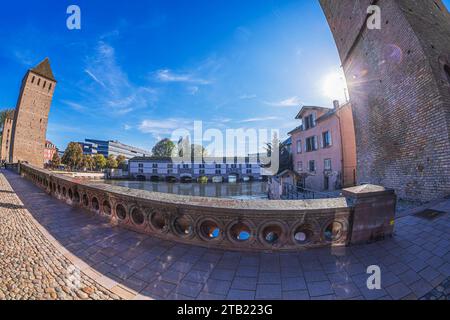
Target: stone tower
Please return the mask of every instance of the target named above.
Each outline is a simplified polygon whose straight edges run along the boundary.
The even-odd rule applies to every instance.
[[[11,139],[10,163],[27,162],[36,166],[43,167],[44,161],[44,149],[45,145],[48,116],[56,84],[55,78],[51,69],[48,57],[34,68],[29,70],[23,79],[21,89],[16,108]]]
[[[450,195],[450,14],[441,0],[319,0],[328,21],[336,42],[348,83],[354,116],[357,147],[358,168],[357,172],[359,183],[372,183],[394,188],[401,198],[427,201]],[[368,18],[367,10],[370,5],[378,5],[381,9],[381,30],[369,30],[366,22]]]
[[[11,138],[13,125],[13,119],[8,117],[5,120],[3,127],[2,139],[1,144],[0,161],[5,162],[9,161],[9,154],[11,142]]]

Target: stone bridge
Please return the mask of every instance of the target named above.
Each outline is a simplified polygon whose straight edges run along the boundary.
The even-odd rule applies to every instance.
[[[392,235],[396,201],[395,192],[380,187],[368,185],[344,190],[344,197],[329,199],[294,201],[243,201],[211,198],[191,197],[130,189],[76,179],[61,175],[29,165],[22,165],[20,169],[21,175],[29,179],[42,188],[49,194],[70,205],[85,208],[115,224],[131,230],[169,240],[211,248],[235,250],[270,251],[295,251],[310,248],[331,246],[335,247],[378,240]]]

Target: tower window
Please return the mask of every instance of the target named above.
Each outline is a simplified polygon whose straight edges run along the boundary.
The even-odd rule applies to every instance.
[[[38,80],[37,84],[39,87],[41,79],[39,77]]]
[[[32,83],[34,83],[35,79],[35,76],[33,76],[31,82]]]
[[[50,83],[49,86],[49,92],[52,88],[52,83]]]
[[[43,88],[47,87],[46,86],[46,81],[44,81]]]
[[[447,78],[447,79],[450,83],[450,67],[449,65],[445,65],[444,68]]]

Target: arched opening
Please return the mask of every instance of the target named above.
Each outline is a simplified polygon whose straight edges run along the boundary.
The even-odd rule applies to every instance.
[[[181,177],[180,181],[182,182],[180,183],[192,183],[193,180],[191,176],[185,176]]]
[[[125,220],[127,215],[127,214],[126,210],[124,206],[120,204],[119,203],[116,207],[116,213],[117,217],[121,220]]]
[[[156,211],[158,212],[153,213],[152,217],[151,218],[151,225],[157,230],[161,230],[165,229],[166,225],[166,221],[165,217],[163,213]]]
[[[282,235],[282,228],[278,225],[269,225],[262,230],[262,236],[264,240],[267,244],[273,245],[279,242],[280,239]]]
[[[175,183],[177,182],[177,178],[173,176],[167,176],[165,179],[166,182],[171,183]]]
[[[146,181],[146,177],[143,175],[138,175],[137,177],[136,175],[136,180],[141,181]]]
[[[160,180],[159,176],[151,176],[150,181],[153,182],[159,182]]]
[[[343,234],[343,225],[339,222],[335,221],[327,225],[327,226],[324,231],[324,237],[327,242],[331,242],[338,241],[342,238]]]
[[[83,205],[86,207],[90,206],[89,205],[89,200],[87,195],[85,194],[83,194],[82,201],[83,201]]]
[[[204,221],[200,226],[200,231],[201,235],[204,239],[211,240],[217,239],[220,235],[221,230],[216,222],[209,220],[208,221]]]
[[[230,230],[230,235],[233,240],[240,242],[248,241],[250,239],[251,235],[251,231],[249,227],[245,224],[240,222],[233,225]]]
[[[109,202],[105,200],[103,203],[103,213],[107,215],[111,215],[112,212],[110,203]]]
[[[192,222],[190,218],[186,216],[180,216],[175,219],[173,225],[176,232],[178,234],[181,236],[186,236],[192,234],[193,229],[192,226]]]
[[[99,211],[99,203],[97,198],[95,197],[93,197],[91,201],[91,206],[93,210],[98,211]]]
[[[145,219],[144,215],[140,209],[136,208],[135,208],[132,210],[131,217],[133,221],[136,225],[141,225],[144,223]]]

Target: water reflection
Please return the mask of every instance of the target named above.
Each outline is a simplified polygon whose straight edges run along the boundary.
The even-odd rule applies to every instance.
[[[105,183],[118,186],[155,192],[168,193],[182,195],[223,198],[227,198],[245,200],[252,200],[267,199],[267,182],[229,183],[212,183],[204,184],[192,183],[188,184],[178,183],[156,182],[146,181],[121,181],[107,180]]]

